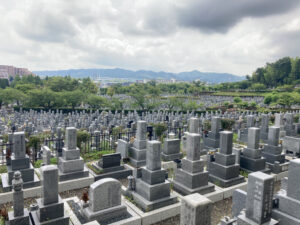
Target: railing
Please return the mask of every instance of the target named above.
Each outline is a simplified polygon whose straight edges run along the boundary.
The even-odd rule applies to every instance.
[[[117,133],[110,132],[104,133],[89,133],[87,138],[79,143],[77,143],[81,154],[84,154],[96,151],[116,150],[116,142],[120,139],[127,141],[129,141],[136,136],[136,130],[133,131]],[[35,146],[28,146],[28,140],[26,140],[26,154],[30,156],[31,162],[34,164],[37,160],[42,159],[42,154],[41,147],[45,145],[49,147],[53,155],[57,156],[59,151],[60,153],[64,145],[64,137],[60,137],[52,136],[53,137],[41,138]],[[0,165],[6,165],[10,160],[11,152],[12,154],[13,143],[0,143]],[[169,126],[165,134],[174,133],[176,138],[181,138],[188,127],[177,127],[173,128]],[[147,136],[149,140],[154,140],[154,132],[150,133],[148,132]]]

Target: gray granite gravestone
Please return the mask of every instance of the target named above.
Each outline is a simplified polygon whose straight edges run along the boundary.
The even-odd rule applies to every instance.
[[[268,134],[269,120],[269,116],[266,114],[262,114],[261,117],[261,121],[260,134],[260,138],[263,140],[267,140],[268,138]]]
[[[300,188],[299,190],[300,182],[300,159],[290,160],[287,183],[287,189],[282,189],[274,196],[278,201],[278,208],[273,209],[272,213],[272,217],[277,220],[282,224],[293,225],[300,224]]]
[[[126,141],[121,139],[118,139],[118,142],[116,152],[121,154],[122,159],[127,159],[128,157],[128,153],[130,144]]]
[[[16,171],[20,171],[22,175],[23,185],[24,188],[28,188],[40,185],[40,182],[37,176],[34,172],[34,169],[31,163],[30,164],[30,159],[28,155],[26,155],[25,142],[25,133],[23,132],[17,132],[13,134],[13,153],[11,157],[11,160],[10,165],[7,166],[7,173],[1,174],[2,185],[4,191],[10,191],[12,187],[12,182],[14,174]]]
[[[147,142],[146,138],[147,132],[147,125],[146,121],[138,121],[137,123],[137,127],[136,138],[134,142],[132,147],[129,148],[129,158],[131,165],[133,165],[135,167],[140,167],[145,165],[146,161],[146,156]]]
[[[8,212],[8,217],[9,225],[29,225],[30,223],[28,210],[24,208],[24,200],[23,185],[23,181],[21,177],[21,173],[17,170],[14,174],[14,178],[12,182],[13,190],[13,213],[12,211]]]
[[[235,185],[244,182],[244,177],[239,174],[240,166],[236,162],[236,156],[232,152],[232,145],[233,133],[230,131],[221,131],[220,134],[220,151],[215,153],[214,159],[212,161],[212,157],[208,161],[209,179],[212,183],[217,184],[222,187],[227,187]]]
[[[219,133],[221,128],[221,118],[219,117],[213,117],[211,121],[211,131],[209,132],[207,137],[204,137],[203,142],[204,142],[204,146],[210,148],[217,148],[219,147],[219,143],[220,135]]]
[[[130,175],[132,175],[132,170],[126,168],[122,165],[121,164],[121,154],[119,153],[112,153],[114,154],[109,154],[103,155],[101,159],[96,163],[92,163],[92,166],[96,169],[91,171],[90,171],[94,176],[95,177],[95,181],[108,177],[118,179],[122,179],[126,178]],[[99,171],[98,173],[95,171]]]
[[[214,185],[208,182],[208,172],[204,170],[204,160],[200,158],[201,147],[200,146],[200,134],[188,133],[187,136],[187,144],[186,149],[187,153],[186,157],[182,159],[182,168],[175,169],[175,177],[173,182],[174,190],[184,195],[195,193],[205,194],[214,191]]]
[[[36,199],[39,210],[31,211],[31,217],[36,225],[40,224],[51,225],[69,225],[69,217],[64,214],[64,204],[58,194],[58,171],[57,166],[52,165],[48,165],[40,168],[42,180],[42,188],[41,192],[42,194],[42,198]]]
[[[148,141],[147,146],[146,166],[141,168],[140,175],[135,177],[135,189],[127,191],[127,195],[131,196],[134,200],[142,209],[147,211],[155,209],[169,205],[177,202],[177,198],[172,194],[170,192],[170,182],[166,180],[166,171],[163,169],[161,169],[161,143],[158,141]]]
[[[197,193],[193,193],[195,194],[188,195],[182,198],[181,206],[180,219],[180,225],[211,225],[211,221],[212,201],[205,197]]]
[[[270,170],[271,169],[266,169],[266,160],[262,155],[262,151],[259,147],[260,128],[252,127],[248,129],[248,139],[247,148],[244,148],[242,153],[240,157],[240,167],[244,170],[249,172],[253,172],[260,171],[269,172]]]
[[[126,206],[121,204],[121,184],[118,180],[111,178],[106,178],[99,180],[94,183],[90,185],[89,194],[89,206],[83,209],[82,212],[83,216],[89,221],[97,220],[100,223],[107,220],[124,216],[127,212]]]
[[[271,225],[280,224],[271,218],[272,208],[273,194],[274,182],[274,178],[271,176],[261,172],[254,172],[249,175],[248,180],[247,192],[246,203],[246,210],[241,212],[237,217],[237,225],[263,225],[261,224]]]
[[[180,159],[184,156],[183,155],[180,151],[180,140],[178,139],[165,139],[164,142],[163,152],[161,154],[162,159],[165,161],[171,161],[176,159]]]
[[[80,156],[80,151],[78,147],[77,146],[77,132],[76,128],[72,127],[68,127],[67,129],[66,127],[66,135],[65,146],[62,151],[62,157],[59,157],[58,163],[59,173],[59,180],[62,181],[71,179],[75,179],[89,176],[89,173],[87,169],[84,165],[84,161]]]
[[[287,168],[288,164],[285,159],[285,155],[282,151],[282,147],[279,143],[280,128],[278,127],[273,126],[269,128],[269,131],[267,144],[265,144],[263,148],[262,155],[266,160],[266,164],[268,168],[270,168],[273,173],[279,173],[285,171],[284,167],[285,168]],[[277,162],[276,164],[274,163]]]
[[[50,165],[51,155],[51,151],[48,146],[42,146],[43,158],[43,164],[46,165]]]

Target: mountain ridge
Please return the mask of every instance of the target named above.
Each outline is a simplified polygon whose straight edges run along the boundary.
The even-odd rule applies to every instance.
[[[76,69],[58,70],[54,70],[32,71],[36,74],[42,76],[65,76],[69,75],[74,78],[95,77],[99,75],[102,77],[117,78],[137,80],[148,79],[162,79],[167,80],[174,79],[184,81],[191,81],[199,79],[204,82],[210,83],[214,83],[233,82],[244,80],[246,76],[238,76],[233,74],[227,73],[202,72],[195,70],[176,73],[167,72],[163,71],[157,72],[149,70],[136,70],[136,71],[119,68],[115,68],[113,69]]]

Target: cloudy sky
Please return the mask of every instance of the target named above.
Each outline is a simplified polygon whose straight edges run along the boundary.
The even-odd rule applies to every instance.
[[[84,0],[0,0],[0,64],[26,67],[32,70],[51,70],[75,68],[104,68],[147,69],[157,71],[162,70],[172,72],[190,71],[195,69],[205,72],[226,72],[241,75],[251,74],[256,68],[285,56],[294,57],[300,55],[300,0],[294,0]]]

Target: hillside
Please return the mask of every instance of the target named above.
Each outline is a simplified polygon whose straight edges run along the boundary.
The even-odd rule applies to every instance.
[[[73,69],[67,70],[45,71],[34,71],[35,74],[42,76],[58,76],[56,75],[64,76],[69,75],[74,78],[95,77],[98,75],[102,77],[117,78],[130,79],[134,80],[149,79],[164,79],[168,80],[174,78],[178,80],[188,81],[192,81],[198,79],[205,82],[212,83],[233,82],[240,81],[245,79],[245,77],[226,73],[221,73],[201,72],[196,70],[188,72],[174,73],[162,72],[164,71],[158,72],[143,70],[134,71],[117,68],[115,69]]]

